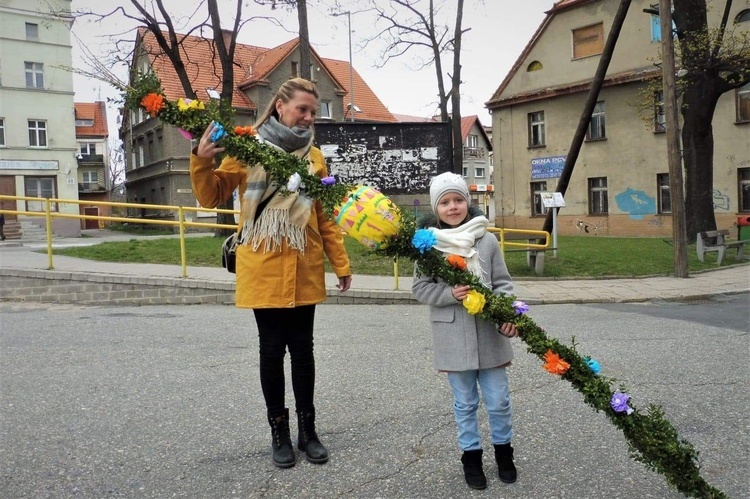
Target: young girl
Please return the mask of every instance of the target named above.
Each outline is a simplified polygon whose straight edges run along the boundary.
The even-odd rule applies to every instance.
[[[430,305],[430,314],[433,336],[434,368],[446,373],[454,394],[454,412],[457,425],[459,446],[463,452],[461,460],[467,485],[475,489],[485,489],[487,482],[483,469],[481,437],[478,430],[477,411],[479,403],[479,386],[487,408],[499,479],[508,484],[516,481],[516,471],[513,461],[510,394],[505,366],[510,364],[513,354],[510,338],[518,335],[514,324],[506,323],[499,327],[490,322],[469,314],[461,303],[471,288],[464,285],[452,286],[441,280],[420,275],[417,267],[412,290],[417,300]],[[428,215],[419,222],[420,228],[428,228],[435,234],[437,241],[436,248],[446,254],[455,254],[466,258],[467,269],[477,276],[496,294],[510,294],[514,288],[496,238],[485,230],[490,224],[478,208],[470,207],[469,189],[462,176],[451,173],[444,173],[433,178],[430,185],[430,200],[434,215]]]

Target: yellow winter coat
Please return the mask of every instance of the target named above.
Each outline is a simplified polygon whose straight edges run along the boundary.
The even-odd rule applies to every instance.
[[[236,306],[242,308],[287,308],[320,303],[326,300],[326,293],[323,254],[327,256],[332,268],[338,277],[351,275],[348,257],[344,248],[342,235],[338,226],[324,215],[320,201],[313,203],[310,219],[307,225],[307,245],[303,254],[284,243],[280,251],[253,251],[249,245],[240,245],[237,249],[236,282]],[[239,187],[239,198],[242,203],[246,186],[247,168],[234,157],[226,157],[215,171],[213,159],[199,157],[191,154],[190,171],[193,191],[200,204],[205,207],[215,207],[231,197],[235,189]],[[308,157],[314,168],[314,173],[321,177],[328,176],[324,158],[319,148],[311,148]],[[244,220],[240,219],[238,226],[242,227]]]

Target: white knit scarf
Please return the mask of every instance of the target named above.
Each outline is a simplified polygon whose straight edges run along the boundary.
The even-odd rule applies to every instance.
[[[489,221],[483,216],[476,216],[465,223],[457,227],[448,229],[441,229],[434,227],[428,228],[435,236],[437,241],[435,248],[447,255],[455,254],[465,258],[467,262],[467,269],[481,280],[487,285],[490,284],[487,279],[482,270],[478,253],[475,247],[476,240],[482,237],[489,225]]]

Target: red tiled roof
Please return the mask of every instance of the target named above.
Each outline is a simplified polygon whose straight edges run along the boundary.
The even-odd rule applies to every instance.
[[[462,142],[465,143],[466,139],[475,123],[488,146],[489,150],[492,150],[491,142],[482,124],[477,115],[470,115],[472,116],[461,117],[461,130]]]
[[[299,38],[294,38],[274,48],[257,47],[237,43],[235,51],[235,62],[240,66],[235,68],[234,76],[235,86],[238,90],[263,81],[299,44]],[[178,35],[182,41],[182,53],[193,88],[201,100],[207,100],[206,87],[221,90],[221,67],[213,65],[214,58],[211,40],[193,36]],[[167,98],[173,100],[186,95],[171,63],[161,50],[154,35],[144,28],[140,28],[139,33],[144,48],[149,55],[154,71],[158,74]],[[363,111],[355,115],[357,120],[394,122],[397,121],[355,70],[354,77],[355,105]],[[349,63],[342,61],[322,58],[312,49],[313,57],[318,59],[338,85],[340,92],[344,93],[344,113],[348,102]],[[256,109],[257,105],[248,98],[244,92],[237,91],[233,93],[233,108]]]
[[[105,102],[101,101],[91,103],[82,103],[78,102],[74,103],[75,115],[75,120],[93,120],[92,126],[76,126],[76,136],[99,137],[105,138],[108,137],[108,128]]]
[[[397,122],[396,118],[391,114],[385,106],[361,77],[355,68],[353,72],[354,96],[354,105],[361,109],[361,112],[355,114],[355,120],[391,122]],[[343,110],[347,117],[350,117],[347,111],[347,106],[349,102],[349,70],[350,66],[348,62],[338,60],[322,58],[321,60],[335,79],[339,81],[345,89],[346,93],[343,98]]]
[[[182,40],[181,53],[191,85],[200,100],[208,101],[209,97],[206,92],[206,88],[221,90],[222,71],[218,59],[214,57],[213,41],[201,37],[178,34],[178,38]],[[185,92],[170,60],[163,52],[159,46],[154,34],[145,28],[139,28],[139,37],[141,45],[148,55],[154,71],[159,77],[166,96],[169,100],[175,100],[181,97],[185,97]],[[261,47],[237,44],[235,51],[235,62],[240,66],[235,66],[234,75],[235,87],[247,76],[242,68],[251,68],[268,49]],[[232,106],[241,109],[255,109],[256,105],[242,92],[233,92]]]

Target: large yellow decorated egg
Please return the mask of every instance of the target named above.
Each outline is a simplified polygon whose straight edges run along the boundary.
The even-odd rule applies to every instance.
[[[350,236],[364,245],[374,249],[380,249],[385,247],[389,238],[397,233],[401,217],[399,209],[390,199],[376,189],[366,186],[358,186],[349,192],[342,205],[336,207],[334,211],[335,222]]]

